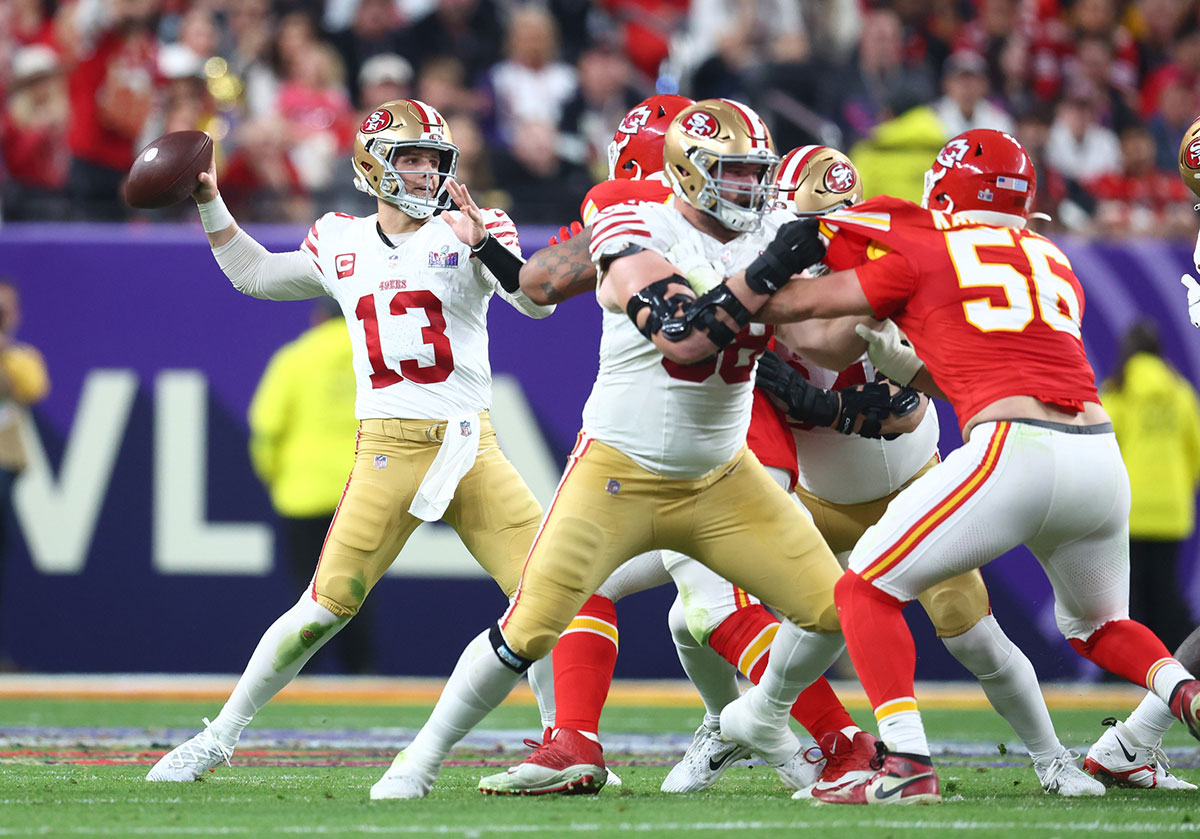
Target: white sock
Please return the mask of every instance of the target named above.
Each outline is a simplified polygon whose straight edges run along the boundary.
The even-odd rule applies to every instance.
[[[942,639],[947,649],[977,678],[994,709],[1006,720],[1023,743],[1035,761],[1044,761],[1056,758],[1062,747],[1057,737],[1032,665],[1023,652],[1011,642],[993,616],[989,614],[964,633],[957,636]]]
[[[551,654],[535,661],[527,671],[528,681],[536,699],[543,729],[554,727],[556,710],[554,687],[554,670]]]
[[[702,644],[695,639],[687,625],[685,613],[681,597],[677,595],[668,615],[668,623],[679,659],[687,676],[699,693],[705,707],[704,725],[716,732],[720,727],[720,711],[739,696],[736,674],[736,669],[707,644]]]
[[[307,590],[292,608],[279,617],[263,634],[236,686],[212,725],[213,731],[224,744],[231,748],[235,746],[242,732],[259,710],[295,677],[309,660],[346,622],[312,599]]]
[[[757,688],[769,721],[780,726],[787,726],[792,706],[801,692],[819,678],[834,663],[846,646],[842,633],[816,633],[799,628],[789,620],[783,619],[770,648],[770,657]]]
[[[1181,682],[1194,679],[1193,675],[1174,658],[1164,658],[1155,663],[1148,674],[1149,689],[1157,695],[1163,702],[1168,704],[1175,687]]]
[[[879,736],[892,752],[929,756],[930,752],[920,714],[915,705],[915,699],[911,697],[903,697],[884,704],[875,710],[879,728]],[[887,713],[888,706],[898,702],[910,706],[904,710]]]
[[[500,661],[489,639],[489,630],[484,630],[464,649],[428,720],[405,750],[409,758],[436,774],[450,749],[507,697],[522,676]]]
[[[1158,746],[1166,732],[1177,720],[1166,703],[1152,693],[1147,694],[1125,722],[1125,726],[1137,741],[1144,746],[1153,748]]]

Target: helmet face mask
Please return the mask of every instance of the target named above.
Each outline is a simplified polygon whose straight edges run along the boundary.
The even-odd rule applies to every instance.
[[[826,146],[801,146],[787,153],[781,161],[776,179],[779,192],[774,208],[787,210],[798,216],[806,217],[823,215],[858,203],[862,197],[861,179],[857,169],[846,155],[839,151]]]
[[[713,217],[729,230],[742,234],[758,228],[764,214],[773,206],[776,194],[775,175],[779,161],[768,129],[759,116],[749,108],[731,100],[711,99],[698,102],[677,115],[667,132],[664,149],[664,172],[676,195],[691,206]],[[738,164],[747,164],[760,168],[757,177],[751,182],[740,176],[732,176],[729,168]]]
[[[448,125],[435,108],[415,100],[399,100],[383,104],[365,119],[356,136],[352,164],[355,174],[354,184],[357,189],[395,206],[409,216],[420,219],[429,218],[435,211],[450,207],[450,198],[446,189],[447,181],[456,175],[459,152],[452,139]],[[427,149],[437,152],[439,160],[437,169],[398,169],[393,163],[409,149]],[[410,193],[403,176],[424,178],[424,195]]]

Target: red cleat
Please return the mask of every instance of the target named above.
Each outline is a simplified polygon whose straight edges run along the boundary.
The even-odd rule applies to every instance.
[[[833,792],[849,785],[869,779],[878,771],[880,765],[876,760],[878,739],[870,733],[860,730],[851,738],[840,730],[826,733],[820,740],[819,747],[825,759],[825,765],[816,782],[792,795],[796,799],[812,799],[817,791]]]
[[[1171,697],[1169,705],[1171,712],[1182,721],[1194,738],[1200,741],[1200,680],[1193,679],[1183,682],[1177,686]]]
[[[547,728],[542,744],[526,741],[536,749],[524,762],[501,773],[483,778],[479,784],[479,789],[486,794],[517,795],[564,794],[597,794],[606,783],[608,776],[600,744],[571,729],[559,729],[553,733]]]
[[[869,779],[846,785],[834,791],[814,791],[813,797],[822,803],[839,804],[897,805],[928,804],[942,803],[937,776],[929,757],[891,753],[881,750],[879,768]]]

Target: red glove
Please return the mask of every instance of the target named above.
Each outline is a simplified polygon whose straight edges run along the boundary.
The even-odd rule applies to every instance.
[[[569,228],[564,226],[560,228],[557,236],[550,237],[549,241],[549,245],[556,245],[567,240],[583,231],[583,225],[578,221],[573,221]]]

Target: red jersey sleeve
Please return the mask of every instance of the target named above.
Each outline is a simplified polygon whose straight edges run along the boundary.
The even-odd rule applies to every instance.
[[[870,260],[855,269],[859,283],[877,319],[887,318],[903,308],[915,291],[918,274],[906,257],[896,252],[890,252],[876,259]]]

